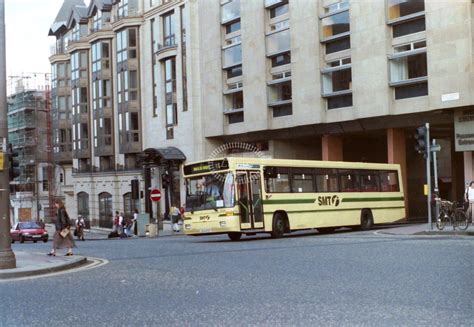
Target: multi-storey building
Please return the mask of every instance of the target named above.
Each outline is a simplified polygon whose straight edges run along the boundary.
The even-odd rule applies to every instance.
[[[426,0],[395,0],[377,1],[337,0],[308,1],[302,0],[273,0],[257,1],[232,0],[228,1],[201,1],[198,8],[200,40],[201,87],[206,93],[201,102],[202,116],[213,118],[203,120],[203,138],[227,142],[239,140],[262,144],[270,157],[400,163],[404,176],[406,196],[410,216],[421,216],[426,214],[426,198],[422,195],[425,178],[423,157],[415,152],[413,136],[417,127],[429,121],[432,135],[443,148],[438,154],[440,186],[443,197],[460,199],[464,188],[464,182],[473,178],[472,158],[474,125],[472,107],[474,103],[472,54],[473,34],[472,1],[464,0],[445,2]]]
[[[158,210],[163,212],[183,203],[185,190],[179,167],[185,161],[201,160],[213,155],[225,155],[229,147],[218,149],[221,145],[236,141],[251,143],[265,156],[281,158],[384,162],[401,163],[410,217],[424,215],[424,158],[415,152],[413,135],[416,128],[429,121],[432,135],[443,148],[438,155],[440,187],[443,197],[460,198],[465,181],[473,179],[473,107],[474,99],[471,91],[473,85],[472,48],[473,38],[472,1],[458,0],[451,3],[428,0],[391,0],[370,2],[354,0],[211,0],[207,1],[125,0],[92,0],[85,10],[82,3],[65,1],[68,19],[59,29],[57,17],[53,34],[59,41],[69,39],[63,54],[50,57],[53,66],[62,62],[70,65],[71,125],[74,198],[71,207],[108,227],[112,210],[129,212],[139,203],[130,200],[130,183],[135,178],[142,180],[141,189],[147,199],[150,187],[161,187],[161,174],[169,174],[171,182]],[[147,211],[154,209],[148,201],[144,201]]]
[[[183,190],[179,167],[184,159],[202,157],[194,143],[201,145],[200,136],[199,115],[199,65],[192,65],[190,55],[194,53],[192,41],[186,37],[186,31],[197,28],[189,18],[191,7],[196,6],[196,2],[177,1],[100,1],[92,0],[87,8],[82,1],[65,1],[50,32],[62,46],[61,53],[50,56],[54,77],[59,64],[69,67],[67,85],[64,95],[70,97],[69,108],[70,115],[65,121],[71,141],[70,154],[57,146],[57,154],[69,158],[72,168],[73,198],[68,205],[72,213],[89,217],[93,225],[111,227],[113,212],[117,210],[131,216],[134,209],[144,205],[147,211],[158,212],[149,201],[138,201],[132,198],[131,187],[132,179],[140,180],[141,197],[148,200],[151,187],[161,187],[161,174],[168,174],[171,183],[158,210],[168,213],[171,205],[178,206],[182,204],[180,197]],[[53,85],[53,104],[61,96]]]
[[[60,176],[56,176],[59,186],[49,182],[49,169],[54,169],[50,165],[48,155],[49,146],[48,139],[51,133],[48,122],[50,112],[47,106],[46,92],[42,90],[35,90],[27,89],[21,85],[21,81],[14,94],[8,96],[8,138],[12,148],[18,155],[15,159],[19,165],[19,176],[10,181],[13,222],[44,219],[49,216],[48,209],[50,205],[49,188],[60,188]]]

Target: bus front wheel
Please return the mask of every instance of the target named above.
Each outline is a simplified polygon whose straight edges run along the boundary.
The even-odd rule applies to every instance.
[[[274,216],[273,221],[273,226],[271,234],[272,238],[280,238],[284,235],[285,229],[285,220],[284,216],[280,213],[276,213]]]
[[[361,214],[361,224],[360,229],[363,230],[370,230],[373,226],[373,218],[372,214],[370,210],[363,210]]]
[[[236,241],[240,240],[240,239],[242,235],[242,233],[238,232],[230,232],[229,234],[228,232],[228,237],[229,237],[231,241]]]

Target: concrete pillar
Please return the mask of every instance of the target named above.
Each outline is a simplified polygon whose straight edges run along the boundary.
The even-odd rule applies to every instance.
[[[322,161],[343,161],[343,139],[341,136],[329,135],[324,135],[322,138]]]
[[[403,129],[397,129],[391,128],[387,130],[387,152],[388,163],[395,164],[399,164],[401,168],[403,187],[405,203],[405,210],[406,216],[408,219],[408,192],[407,194],[408,186],[407,166],[406,151],[406,141],[405,134]]]
[[[474,159],[474,151],[467,151],[465,152],[464,153],[464,181],[467,183],[474,181],[474,165],[473,167]]]

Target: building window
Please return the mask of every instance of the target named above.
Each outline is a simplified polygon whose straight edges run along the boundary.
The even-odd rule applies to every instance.
[[[78,79],[81,78],[87,78],[88,76],[87,70],[88,66],[88,62],[87,53],[86,51],[78,51],[71,54],[71,78],[73,81]],[[60,74],[60,72],[57,73]]]
[[[276,67],[284,65],[292,63],[291,62],[291,53],[289,52],[285,52],[271,57],[272,67]]]
[[[324,53],[329,54],[345,50],[350,49],[350,37],[346,37],[344,38],[328,42],[325,43],[326,47],[326,52]]]
[[[394,47],[394,54],[389,57],[390,79],[390,84],[395,90],[395,100],[428,95],[427,66],[426,41],[419,41]]]
[[[324,6],[324,10],[325,14],[327,14],[339,11],[344,10],[349,8],[349,1],[347,0],[341,0],[341,1],[331,4],[325,7]]]
[[[171,58],[164,61],[165,83],[165,93],[166,115],[166,120],[167,126],[177,125],[177,115],[176,92],[176,71],[175,58]]]
[[[270,18],[272,19],[286,14],[289,13],[289,7],[288,3],[285,3],[281,4],[271,8],[270,11]]]
[[[241,65],[242,61],[242,51],[241,44],[237,44],[239,45],[232,46],[224,49],[223,54],[223,68],[226,68],[234,66]]]
[[[393,26],[393,38],[395,38],[415,33],[421,32],[426,30],[425,19],[423,16],[422,18],[408,21],[394,25]]]
[[[128,59],[127,46],[127,30],[123,30],[119,32],[118,32],[116,37],[117,41],[115,42],[117,42],[116,47],[117,45],[117,63],[123,62],[124,61]]]
[[[188,108],[188,99],[187,76],[187,58],[186,53],[187,55],[186,46],[186,31],[187,17],[184,4],[180,8],[180,12],[181,34],[181,48],[182,70],[182,84],[183,102],[183,106],[182,110],[187,112]]]
[[[395,98],[396,100],[415,97],[424,96],[428,95],[428,83],[426,82],[422,82],[420,83],[412,84],[401,86],[395,88]]]
[[[84,217],[82,218],[87,219],[89,216],[89,194],[88,194],[84,192],[81,192],[77,194],[77,199],[78,215]]]
[[[422,12],[425,10],[424,4],[424,0],[388,0],[387,5],[388,3],[388,16],[389,20],[392,20]]]
[[[163,43],[164,47],[173,46],[176,44],[175,39],[175,28],[174,15],[174,11],[173,11],[168,14],[162,17],[163,21]]]
[[[327,103],[328,109],[334,109],[346,107],[351,107],[353,104],[352,94],[345,94],[343,95],[335,96],[331,96],[327,98]]]
[[[230,110],[241,109],[244,107],[243,97],[243,93],[244,92],[240,91],[239,92],[235,92],[227,95],[225,97],[226,106],[226,110]]]
[[[405,56],[400,57],[396,57],[390,60],[390,75],[391,83],[405,82],[409,80],[427,76],[427,64],[426,51],[421,53],[413,54]]]
[[[272,107],[272,114],[274,118],[279,117],[285,116],[292,115],[292,108],[291,104],[289,105],[285,105]]]
[[[221,23],[224,24],[235,20],[239,18],[240,18],[240,0],[231,0],[221,6]]]
[[[74,26],[74,27],[72,31],[72,36],[71,40],[74,41],[79,41],[80,39],[80,27],[78,23],[77,22]]]
[[[92,30],[91,32],[93,33],[101,29],[102,27],[102,13],[100,10],[96,9],[96,12],[94,16],[93,17],[93,23]]]
[[[112,200],[112,196],[110,193],[104,192],[99,194],[99,227],[110,228],[112,227],[113,223]]]
[[[351,67],[341,69],[333,70],[329,70],[323,73],[323,94],[329,94],[341,91],[351,91]]]
[[[266,48],[267,56],[274,56],[274,55],[290,51],[290,29],[286,29],[284,30],[280,30],[276,32],[266,35]]]
[[[337,36],[337,35],[349,33],[350,29],[350,21],[349,12],[348,10],[324,18],[321,20],[322,30],[322,39],[325,39]]]
[[[228,123],[230,124],[239,123],[244,121],[244,115],[243,110],[242,112],[238,112],[227,115],[228,119]]]
[[[291,80],[287,81],[276,83],[269,85],[269,97],[268,101],[270,105],[281,102],[286,101],[290,101],[292,98]]]
[[[242,75],[242,65],[240,65],[226,69],[226,72],[227,78],[232,78],[237,77]]]
[[[120,19],[128,16],[129,15],[128,0],[122,0],[119,2],[118,11],[118,18]]]
[[[351,64],[351,58],[344,58],[333,61],[327,63],[328,68],[324,69],[322,72],[322,85],[323,89],[322,96],[326,98],[328,109],[332,109],[352,106],[352,87]]]
[[[226,34],[230,34],[239,31],[241,28],[241,23],[239,19],[238,21],[225,25],[226,30]]]

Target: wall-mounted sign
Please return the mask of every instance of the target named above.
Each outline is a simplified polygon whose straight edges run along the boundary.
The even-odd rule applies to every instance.
[[[460,94],[458,93],[450,93],[448,94],[443,94],[441,97],[442,102],[452,101],[459,100],[460,96]]]
[[[474,109],[465,109],[463,110],[456,110],[454,115],[455,135],[455,151],[474,151]]]

